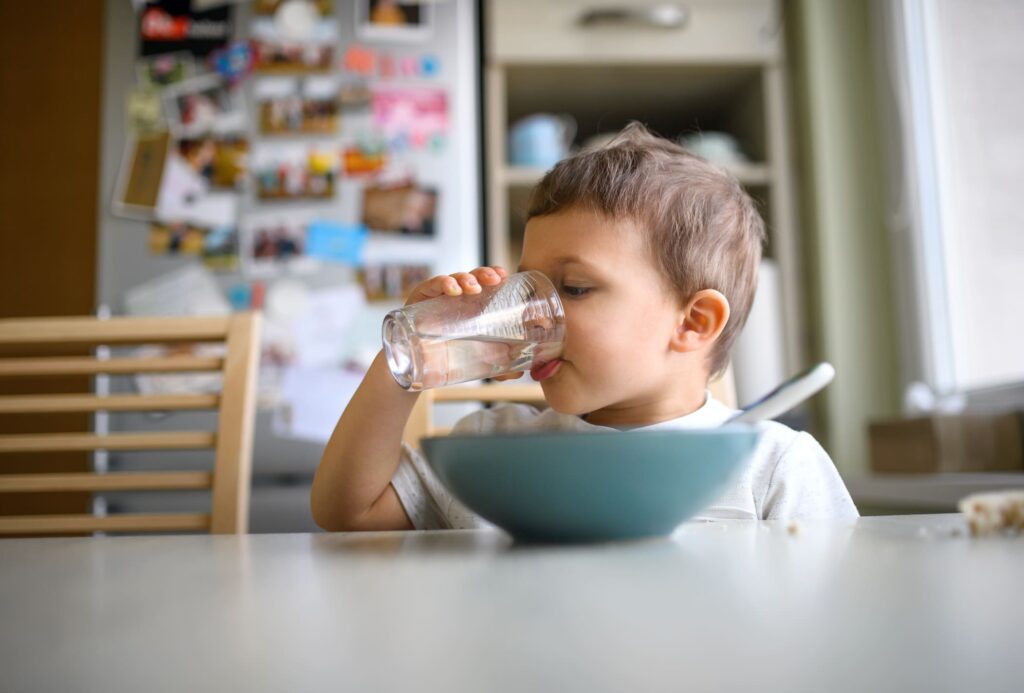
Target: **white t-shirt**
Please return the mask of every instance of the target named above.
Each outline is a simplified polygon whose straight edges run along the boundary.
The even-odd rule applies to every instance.
[[[846,520],[858,518],[858,512],[830,457],[810,434],[796,431],[780,423],[770,421],[759,424],[762,434],[751,460],[722,495],[694,519],[767,519]],[[492,526],[452,497],[419,453],[403,444],[402,458],[391,483],[416,529],[471,528]],[[523,404],[507,404],[475,412],[461,419],[452,430],[452,434],[477,434],[563,430],[582,431],[607,431],[613,429],[588,423],[578,416],[559,413],[551,409],[540,410]],[[725,421],[735,412],[707,394],[704,406],[689,415],[632,430],[637,431],[714,427]]]

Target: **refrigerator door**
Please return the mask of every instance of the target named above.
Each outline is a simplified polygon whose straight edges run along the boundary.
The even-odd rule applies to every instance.
[[[347,87],[362,82],[376,96],[365,108],[342,108],[337,134],[268,134],[261,131],[258,98],[261,81],[291,79],[303,84],[304,76],[251,74],[238,89],[246,110],[250,165],[274,153],[275,148],[315,145],[335,152],[343,163],[345,149],[364,142],[368,133],[384,134],[390,160],[383,181],[410,172],[417,186],[437,195],[432,234],[398,233],[371,228],[362,256],[365,265],[426,265],[433,274],[469,270],[482,264],[479,5],[469,1],[421,3],[422,24],[395,30],[369,23],[364,2],[334,0],[328,20],[335,50],[328,77]],[[153,254],[147,241],[150,222],[115,215],[111,204],[129,139],[125,105],[138,80],[137,46],[138,20],[131,3],[112,1],[106,3],[98,287],[97,304],[118,314],[127,312],[124,296],[132,287],[200,262],[193,257]],[[278,368],[261,373],[261,399],[254,446],[251,526],[254,531],[294,531],[312,528],[306,490],[322,454],[324,421],[336,421],[342,412],[347,394],[330,397],[293,387],[288,396],[299,399],[306,412],[318,410],[319,434],[295,433],[282,411],[279,387],[285,370]],[[363,221],[366,189],[382,183],[374,178],[340,171],[330,198],[305,202],[261,199],[252,180],[237,196],[242,261],[238,270],[213,274],[225,297],[240,286],[261,282],[269,303],[278,287],[278,297],[305,293],[308,298],[325,289],[359,282],[358,268],[315,262],[299,271],[287,263],[257,263],[252,238],[245,238],[247,218],[288,217],[299,208],[312,217],[353,225]],[[369,300],[350,321],[332,365],[336,370],[347,361],[367,362],[380,347],[380,324],[386,312],[402,302],[394,295],[388,300]],[[158,466],[179,469],[210,469],[211,459],[180,452],[98,455],[98,465],[111,469],[144,469]],[[140,426],[138,416],[159,416],[168,430],[209,429],[216,425],[213,413],[174,412],[136,415],[98,415],[97,429],[130,431]],[[429,113],[447,115],[429,127],[444,134],[428,143],[401,141],[401,135],[385,132],[403,117],[394,113],[421,98],[432,102]],[[253,3],[233,4],[235,39],[246,40],[273,18],[255,16]],[[168,502],[155,494],[112,495],[97,504],[108,509],[160,507]],[[115,378],[99,382],[98,387],[114,392],[136,390],[137,382]],[[371,55],[375,61],[368,75],[356,75],[349,59]],[[271,337],[275,332],[273,310],[278,304],[263,306]],[[201,507],[209,501],[197,495],[186,502]],[[318,363],[306,367],[321,368],[326,357],[321,352]]]

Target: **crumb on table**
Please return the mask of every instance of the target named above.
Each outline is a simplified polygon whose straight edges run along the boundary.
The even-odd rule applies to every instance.
[[[976,536],[1000,533],[1015,534],[1024,530],[1024,491],[1002,491],[968,495],[960,501],[959,508],[966,520],[971,533]]]

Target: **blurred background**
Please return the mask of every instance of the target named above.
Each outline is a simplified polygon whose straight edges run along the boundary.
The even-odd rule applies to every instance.
[[[834,363],[838,377],[822,395],[783,421],[814,433],[830,453],[863,513],[948,511],[967,492],[1024,485],[1024,213],[1012,185],[1024,178],[1024,97],[1018,87],[1024,67],[1024,4],[1013,0],[620,0],[608,3],[585,0],[56,0],[44,3],[4,0],[0,10],[0,317],[79,315],[190,315],[256,308],[265,314],[250,528],[260,532],[312,530],[307,489],[331,428],[378,348],[380,320],[417,281],[485,264],[517,265],[529,190],[553,163],[637,120],[732,172],[758,201],[770,231],[756,304],[732,361],[739,403],[746,404],[818,359]],[[96,391],[174,392],[183,383],[154,377],[93,382]],[[101,512],[160,507],[160,493],[90,498]],[[133,415],[96,415],[88,424],[97,431],[134,430]],[[99,452],[88,464],[114,469],[129,463]],[[171,426],[197,414],[164,414]]]

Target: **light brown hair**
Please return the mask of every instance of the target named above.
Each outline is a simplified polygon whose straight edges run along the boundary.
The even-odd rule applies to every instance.
[[[683,304],[702,289],[715,289],[729,300],[731,316],[712,351],[709,372],[713,376],[725,368],[731,347],[748,316],[756,289],[758,268],[766,235],[765,226],[752,198],[731,175],[670,141],[652,134],[641,124],[632,122],[606,146],[585,150],[558,163],[531,192],[527,218],[549,215],[578,206],[600,212],[610,218],[635,220],[646,233],[645,242],[668,285]]]

